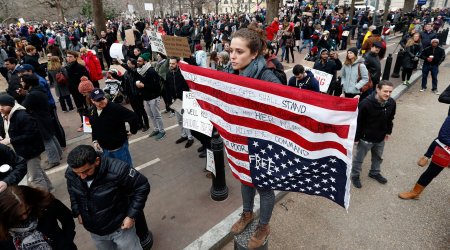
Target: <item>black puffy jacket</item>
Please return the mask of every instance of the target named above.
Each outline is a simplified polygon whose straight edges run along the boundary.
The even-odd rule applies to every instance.
[[[10,138],[10,142],[12,145],[16,153],[26,159],[30,159],[39,156],[45,149],[44,145],[36,120],[24,109],[15,110],[10,118],[10,123],[8,133]],[[1,124],[2,126],[1,135],[5,139],[5,131],[2,123]]]
[[[150,191],[150,185],[146,177],[121,160],[105,157],[101,157],[101,162],[98,168],[94,179],[90,186],[75,174],[70,166],[68,167],[65,174],[68,190],[70,197],[72,213],[74,217],[81,215],[84,227],[90,232],[99,235],[106,235],[111,233],[120,228],[125,217],[129,217],[135,219],[138,213],[143,210],[148,195]]]
[[[396,103],[394,99],[390,98],[382,105],[375,97],[376,93],[373,93],[359,103],[358,107],[359,111],[357,123],[357,129],[355,137],[355,141],[359,141],[361,139],[368,142],[378,143],[384,140],[386,135],[391,135],[393,127],[393,122],[396,111]]]

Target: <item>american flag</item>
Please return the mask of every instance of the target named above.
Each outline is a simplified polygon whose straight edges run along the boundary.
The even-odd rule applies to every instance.
[[[200,106],[223,138],[230,168],[234,176],[244,184],[259,188],[298,192],[325,197],[348,209],[350,196],[350,175],[353,144],[356,126],[358,100],[354,99],[340,98],[249,78],[180,63],[182,73]]]

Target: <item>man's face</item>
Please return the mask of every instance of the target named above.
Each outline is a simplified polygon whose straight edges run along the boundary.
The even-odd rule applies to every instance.
[[[170,71],[171,70],[176,70],[177,68],[177,60],[175,59],[170,59],[169,64]]]
[[[372,46],[371,51],[372,52],[376,54],[378,54],[380,52],[380,48],[375,46]]]
[[[76,59],[73,55],[69,54],[67,54],[66,58],[68,63],[71,63],[76,61]]]
[[[321,53],[321,56],[322,60],[327,60],[329,56],[328,52],[324,51],[326,52]]]
[[[433,48],[436,48],[439,44],[439,42],[435,41],[434,40],[431,44]]]
[[[431,31],[431,25],[427,24],[425,27],[426,32],[427,31]]]
[[[137,60],[137,65],[139,68],[143,66],[145,64],[145,60],[143,58],[139,57]]]
[[[105,31],[101,31],[101,36],[104,37],[106,36],[106,32]]]
[[[303,73],[299,73],[301,74],[295,75],[295,78],[300,81],[303,79],[305,74]]]
[[[100,158],[98,157],[97,157],[95,162],[92,164],[87,163],[79,168],[71,170],[76,174],[83,180],[93,180],[94,177],[96,172],[95,169],[99,166],[100,162]]]
[[[103,109],[107,106],[108,102],[108,99],[104,97],[100,99],[97,99],[97,101],[93,100],[92,101],[93,103],[97,108],[98,109],[102,110]]]
[[[17,64],[12,64],[9,62],[5,61],[5,62],[4,64],[7,69],[7,70],[11,71],[15,69],[16,65]]]
[[[9,115],[10,111],[11,113],[12,108],[11,106],[5,105],[0,105],[0,113],[5,116],[8,115]]]
[[[377,86],[376,90],[378,98],[384,102],[388,100],[390,97],[393,90],[393,87],[391,86],[383,85],[381,89],[380,90]]]

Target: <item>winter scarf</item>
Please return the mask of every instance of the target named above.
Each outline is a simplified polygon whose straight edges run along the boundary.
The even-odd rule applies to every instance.
[[[36,230],[39,221],[35,218],[30,218],[19,225],[15,228],[10,228],[9,232],[13,238],[14,244],[17,250],[50,250],[53,248],[49,244],[45,239],[44,235],[40,232]]]

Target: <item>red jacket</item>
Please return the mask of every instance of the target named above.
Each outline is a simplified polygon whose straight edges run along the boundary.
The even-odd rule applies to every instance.
[[[86,55],[82,55],[81,57],[85,63],[85,67],[86,67],[89,73],[90,80],[93,81],[97,81],[103,79],[103,76],[101,66],[99,61],[96,55],[95,55],[90,51],[88,51]]]
[[[277,33],[279,29],[279,22],[273,21],[270,26],[269,25],[266,29],[266,36],[267,40],[272,41]]]

